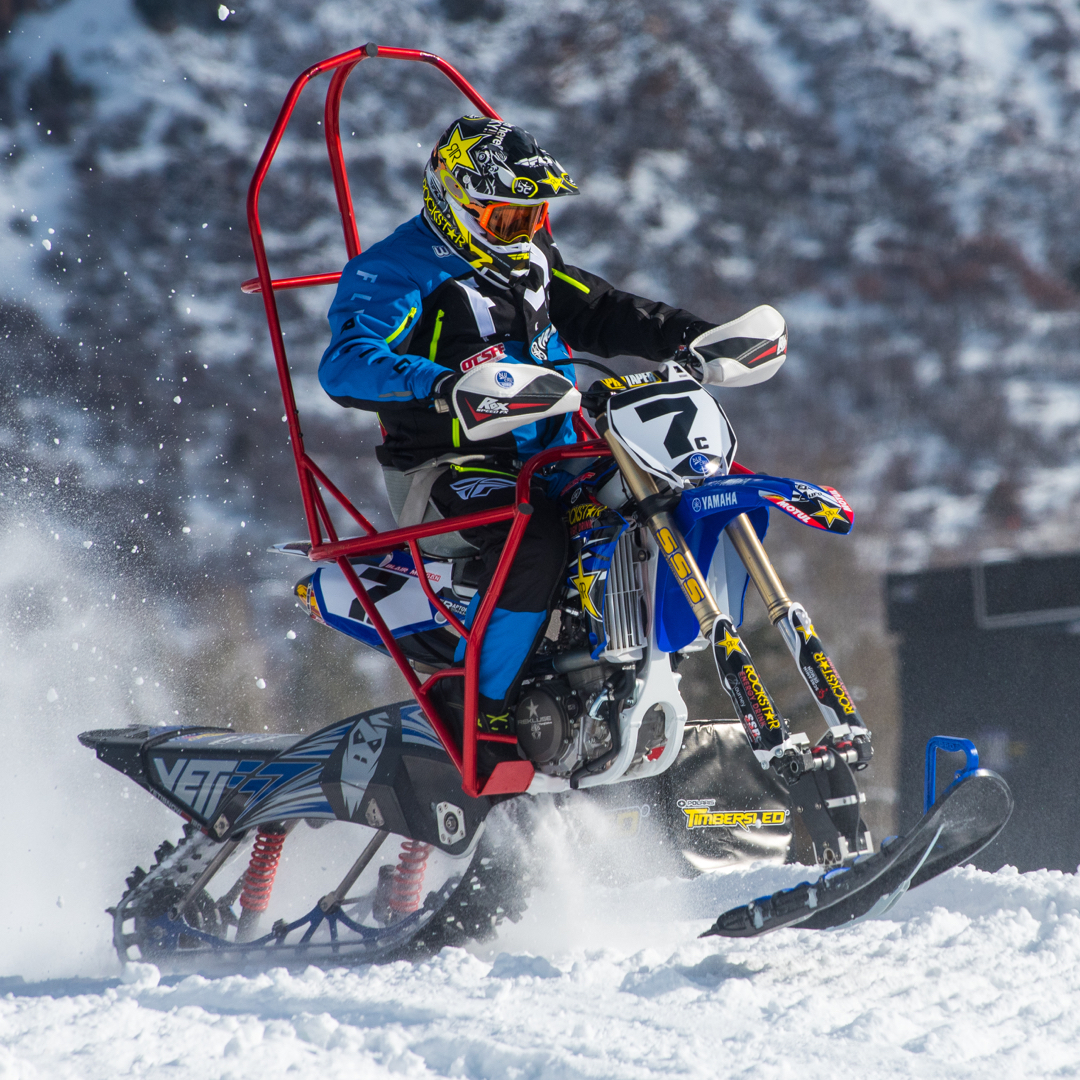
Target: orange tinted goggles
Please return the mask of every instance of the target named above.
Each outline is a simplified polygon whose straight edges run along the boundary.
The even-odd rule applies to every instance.
[[[506,203],[489,203],[484,205],[478,216],[479,224],[487,231],[497,238],[506,242],[511,242],[521,237],[530,239],[544,223],[547,215],[548,203],[544,202],[539,204],[525,205]]]

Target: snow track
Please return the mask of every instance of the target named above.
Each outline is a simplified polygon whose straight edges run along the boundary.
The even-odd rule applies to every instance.
[[[864,1077],[1048,1077],[1080,1074],[1080,881],[1076,875],[956,870],[908,895],[888,918],[834,933],[785,930],[751,943],[695,939],[719,907],[795,879],[796,868],[767,868],[678,882],[655,882],[624,888],[550,886],[528,916],[486,951],[445,950],[429,962],[347,970],[271,971],[256,977],[160,979],[155,968],[136,964],[122,981],[61,980],[13,987],[0,1001],[0,1076],[5,1080],[163,1076],[194,1080],[285,1076],[331,1078],[388,1076],[498,1078],[792,1077],[827,1080],[850,1070]]]

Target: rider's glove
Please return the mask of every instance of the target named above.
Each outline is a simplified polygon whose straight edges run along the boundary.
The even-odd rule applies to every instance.
[[[705,365],[702,357],[687,345],[678,347],[672,359],[686,369],[692,377],[701,383],[705,383]]]
[[[447,413],[451,411],[451,397],[454,386],[461,377],[458,373],[450,371],[444,375],[439,376],[433,384],[431,393],[435,410],[439,413]]]

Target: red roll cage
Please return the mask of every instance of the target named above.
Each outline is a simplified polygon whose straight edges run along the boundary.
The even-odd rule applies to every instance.
[[[303,90],[317,75],[332,72],[325,103],[324,131],[348,258],[358,255],[361,249],[341,141],[339,119],[342,91],[351,72],[364,58],[375,57],[424,62],[440,70],[486,117],[501,118],[454,67],[437,55],[419,50],[379,47],[370,43],[310,66],[293,83],[278,116],[248,189],[247,213],[258,277],[242,283],[243,292],[262,294],[311,541],[310,560],[337,562],[382,642],[409,685],[462,778],[463,791],[472,797],[525,792],[534,776],[534,767],[527,761],[499,762],[489,776],[481,778],[477,772],[477,740],[516,744],[516,736],[479,733],[477,729],[479,658],[488,624],[515,557],[532,508],[528,501],[532,476],[547,464],[571,458],[608,456],[611,452],[581,416],[577,417],[578,444],[550,449],[531,458],[519,474],[514,505],[380,533],[305,452],[274,290],[333,284],[342,276],[335,272],[276,279],[271,278],[259,215],[259,200],[263,184]],[[406,548],[419,571],[424,562],[417,541],[426,537],[509,520],[509,535],[492,581],[468,632],[435,594],[423,571],[417,577],[430,603],[466,641],[464,666],[438,671],[422,682],[394,639],[349,560]],[[430,690],[440,678],[464,676],[464,727],[460,746],[431,699]],[[339,538],[320,488],[326,490],[363,531],[363,536]]]

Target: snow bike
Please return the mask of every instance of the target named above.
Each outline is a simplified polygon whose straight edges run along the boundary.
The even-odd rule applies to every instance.
[[[243,286],[263,296],[311,538],[276,547],[317,564],[295,588],[310,617],[394,659],[415,699],[367,711],[306,736],[240,734],[223,729],[180,727],[86,732],[81,741],[187,819],[182,842],[162,844],[149,874],[137,867],[114,914],[114,941],[122,959],[148,958],[171,967],[374,960],[485,936],[503,919],[518,916],[529,871],[518,796],[619,792],[604,803],[621,827],[635,832],[644,817],[666,822],[697,869],[747,856],[787,858],[796,814],[820,864],[846,876],[844,888],[807,890],[772,906],[827,926],[826,909],[908,886],[916,873],[939,872],[989,841],[1002,825],[1003,798],[970,819],[965,843],[949,844],[956,815],[939,813],[933,861],[923,840],[876,853],[862,819],[856,773],[871,762],[870,734],[803,606],[789,598],[762,545],[771,510],[833,535],[850,532],[854,513],[837,490],[751,471],[735,462],[736,435],[710,387],[764,381],[784,362],[788,329],[779,313],[764,306],[698,339],[708,363],[697,371],[673,360],[653,372],[622,377],[606,369],[585,395],[555,371],[489,362],[470,370],[454,387],[452,404],[471,445],[547,416],[572,414],[580,440],[531,457],[519,474],[514,505],[444,520],[427,499],[439,471],[468,460],[472,446],[406,474],[384,470],[397,530],[378,532],[304,450],[274,290],[335,282],[337,273],[272,280],[259,221],[259,192],[302,90],[317,74],[331,72],[324,127],[349,258],[360,251],[339,131],[340,94],[351,69],[370,56],[417,61],[438,67],[487,116],[497,114],[447,62],[428,53],[368,45],[309,67],[291,88],[251,183],[248,213],[259,276]],[[479,656],[485,633],[528,519],[531,478],[559,470],[571,546],[564,593],[521,689],[513,734],[487,734],[476,728]],[[753,581],[827,724],[819,743],[790,731],[737,631],[748,581]],[[739,718],[734,724],[688,725],[677,667],[688,652],[711,649],[720,681]],[[476,590],[478,565],[462,529],[508,520],[509,538],[493,580],[468,630],[461,621]],[[781,923],[758,907],[715,932],[752,932]],[[364,535],[340,538],[323,493],[329,494]],[[281,853],[300,822],[313,831],[292,868]],[[221,870],[247,850],[247,866],[225,890],[210,888]],[[983,770],[957,783],[1005,791],[1002,781]],[[298,902],[300,915],[260,922]],[[392,834],[401,845],[395,861],[383,845]],[[909,874],[906,859],[915,850],[923,861]],[[464,663],[453,660],[460,638],[466,642]]]

